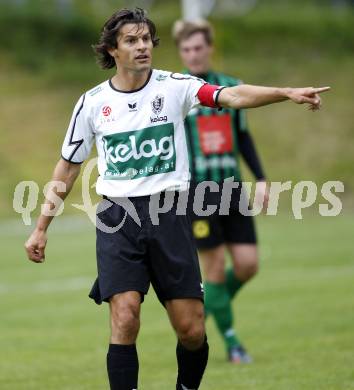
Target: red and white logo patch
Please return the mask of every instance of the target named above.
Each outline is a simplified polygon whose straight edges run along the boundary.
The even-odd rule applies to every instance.
[[[225,114],[223,115],[201,116],[197,117],[197,122],[200,141],[202,151],[204,155],[213,154],[221,154],[233,151],[233,138],[232,131],[231,118],[230,114]]]
[[[110,106],[105,106],[102,108],[102,112],[105,117],[109,116],[111,114],[112,110]]]

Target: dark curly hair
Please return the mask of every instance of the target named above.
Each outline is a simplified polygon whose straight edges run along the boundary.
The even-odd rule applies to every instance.
[[[126,9],[122,9],[114,13],[105,23],[102,29],[98,44],[92,46],[95,52],[96,52],[98,64],[104,69],[109,69],[115,67],[116,65],[115,61],[108,51],[108,49],[117,47],[117,37],[122,26],[129,23],[135,23],[139,25],[147,24],[151,37],[154,48],[159,44],[159,38],[157,37],[156,26],[147,16],[146,11],[140,8],[135,8],[134,10]]]

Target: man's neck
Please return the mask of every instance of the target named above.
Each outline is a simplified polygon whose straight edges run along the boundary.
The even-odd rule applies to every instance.
[[[121,69],[117,69],[117,73],[112,77],[111,81],[113,85],[117,90],[124,91],[132,91],[141,88],[147,81],[150,75],[151,69],[147,69],[143,71],[139,72],[124,69],[120,68]]]

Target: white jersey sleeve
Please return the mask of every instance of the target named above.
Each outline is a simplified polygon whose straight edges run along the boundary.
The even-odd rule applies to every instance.
[[[183,116],[185,117],[191,109],[199,105],[200,103],[197,95],[199,90],[202,86],[207,83],[203,80],[188,74],[171,73],[170,77],[175,80],[179,88],[179,95],[182,100],[183,112]]]
[[[84,93],[80,98],[75,106],[65,138],[62,146],[61,155],[64,160],[74,163],[81,163],[86,159],[87,159],[91,151],[94,139],[94,135],[91,116],[90,118],[90,111],[87,102],[84,101],[86,96]]]

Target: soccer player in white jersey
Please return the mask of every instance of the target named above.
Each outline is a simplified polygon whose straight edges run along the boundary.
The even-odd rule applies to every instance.
[[[141,9],[123,9],[113,14],[105,24],[96,50],[100,64],[104,69],[117,68],[114,76],[81,96],[75,108],[62,148],[62,155],[54,170],[53,179],[66,183],[66,192],[55,191],[61,199],[65,199],[79,174],[81,163],[88,157],[94,140],[97,148],[99,176],[95,190],[111,205],[106,209],[98,207],[97,219],[109,227],[118,226],[126,212],[119,203],[109,200],[118,197],[128,197],[139,214],[140,225],[129,214],[121,228],[113,233],[96,227],[98,277],[89,295],[99,304],[103,301],[109,302],[111,322],[111,334],[107,357],[107,369],[111,389],[127,390],[138,389],[138,357],[135,343],[138,335],[140,306],[151,282],[159,299],[165,307],[178,339],[176,352],[178,368],[176,389],[198,389],[207,363],[208,347],[204,325],[203,294],[198,261],[189,218],[176,212],[176,205],[160,216],[159,224],[153,224],[149,214],[149,196],[161,192],[165,197],[169,190],[184,190],[188,187],[189,173],[188,157],[183,121],[188,112],[199,104],[213,107],[250,108],[283,101],[290,99],[296,103],[308,103],[313,111],[320,107],[319,93],[329,88],[275,88],[246,85],[224,88],[208,84],[194,77],[152,69],[152,50],[158,43],[155,26]],[[36,227],[25,245],[29,259],[37,263],[44,262],[48,226],[53,218],[42,213],[38,219]],[[48,197],[44,202],[49,209],[56,207]]]

